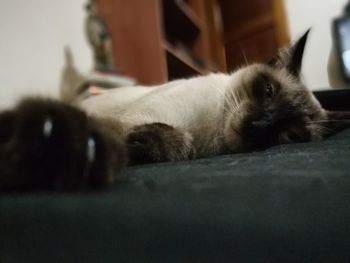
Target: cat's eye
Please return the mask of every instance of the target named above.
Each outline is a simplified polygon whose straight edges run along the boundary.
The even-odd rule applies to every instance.
[[[268,98],[272,98],[274,95],[274,86],[271,82],[267,82],[265,85],[265,96]]]

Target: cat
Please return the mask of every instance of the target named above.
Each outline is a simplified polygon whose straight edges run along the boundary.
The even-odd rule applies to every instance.
[[[244,66],[230,74],[218,73],[172,81],[163,85],[152,87],[124,87],[115,89],[101,95],[89,98],[76,105],[72,105],[49,99],[26,98],[13,109],[0,113],[0,192],[47,190],[60,190],[69,191],[89,189],[101,189],[122,178],[120,170],[127,165],[157,162],[187,160],[221,154],[237,153],[260,150],[279,144],[304,142],[321,140],[349,126],[350,112],[331,112],[324,109],[302,82],[300,74],[303,54],[309,30],[292,47],[281,49],[274,59],[267,63],[256,63]]]

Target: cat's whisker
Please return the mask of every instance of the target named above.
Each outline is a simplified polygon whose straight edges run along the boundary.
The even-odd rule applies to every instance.
[[[225,97],[225,104],[227,105],[226,110],[232,110],[234,111],[229,113],[233,113],[237,111],[239,107],[239,100],[233,91],[232,91],[226,96]]]
[[[317,133],[329,132],[327,133],[334,133],[337,131],[335,130],[330,128],[322,125],[317,125],[313,128],[317,131]]]
[[[339,122],[350,122],[350,120],[321,120],[317,121],[311,121],[307,123],[312,123],[310,124],[315,123],[324,123]]]
[[[233,115],[237,113],[238,108],[225,108],[224,110],[226,114]]]
[[[213,84],[209,86],[211,87],[211,88],[216,90],[221,96],[225,96],[225,92],[219,87]]]
[[[246,53],[242,47],[241,43],[239,46],[240,48],[241,53],[242,53],[246,66],[250,65],[249,64],[246,54]]]
[[[239,92],[237,96],[239,100],[239,101],[243,101],[243,97],[245,99],[247,96],[245,92],[244,94],[245,96],[242,95],[242,97],[240,93]]]
[[[234,92],[234,96],[236,101],[236,105],[238,106],[242,100],[242,99],[239,94],[240,93]]]
[[[226,105],[229,107],[224,107],[224,109],[225,113],[232,114],[234,114],[237,110],[239,105],[237,100],[235,96],[232,92],[228,94],[223,90],[213,85],[212,88],[215,88],[220,94],[224,99],[224,105]]]

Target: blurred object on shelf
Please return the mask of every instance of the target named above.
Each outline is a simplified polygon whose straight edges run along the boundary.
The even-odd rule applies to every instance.
[[[85,23],[85,30],[86,36],[91,47],[93,52],[94,64],[94,70],[102,72],[118,72],[114,64],[113,59],[112,40],[105,24],[102,18],[98,14],[97,6],[94,0],[88,0],[88,4],[86,6],[87,15]]]
[[[111,88],[115,88],[125,86],[133,86],[137,83],[134,79],[127,77],[121,76],[117,74],[110,72],[106,72],[92,71],[91,73],[85,74],[80,73],[78,69],[75,67],[73,55],[69,47],[65,47],[65,65],[61,77],[60,92],[60,96],[62,100],[68,103],[74,103],[90,96],[98,95],[102,93],[106,90]]]

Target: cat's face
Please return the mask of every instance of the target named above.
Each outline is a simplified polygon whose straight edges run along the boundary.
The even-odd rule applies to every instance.
[[[273,145],[297,142],[304,142],[322,139],[325,134],[323,128],[320,124],[327,116],[326,112],[302,82],[299,76],[302,56],[307,36],[306,33],[291,49],[282,51],[277,59],[268,64],[254,64],[243,68],[233,73],[231,79],[226,95],[225,114],[225,130],[224,134],[226,143],[229,149],[234,152],[263,149]]]

